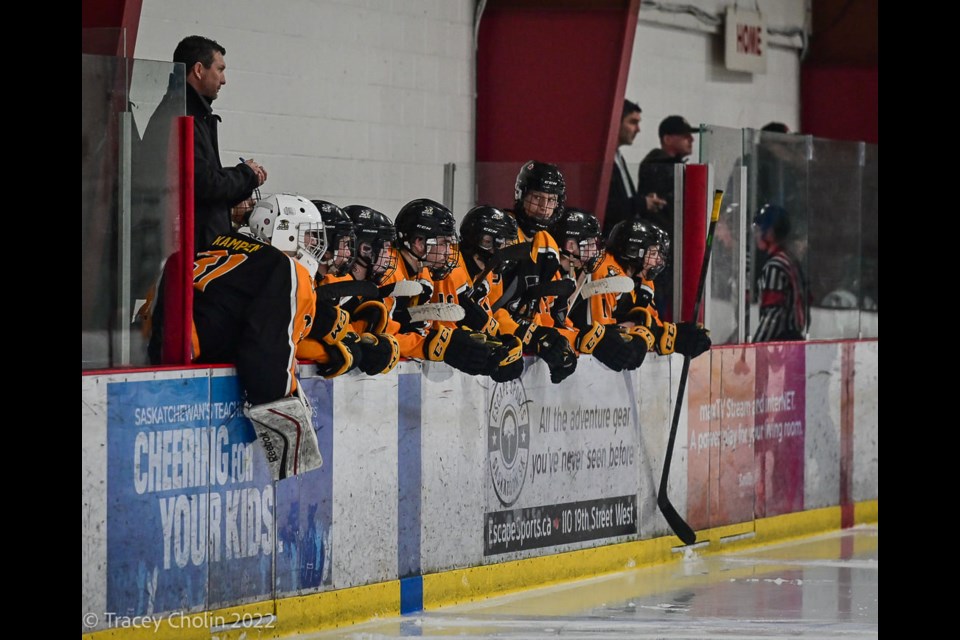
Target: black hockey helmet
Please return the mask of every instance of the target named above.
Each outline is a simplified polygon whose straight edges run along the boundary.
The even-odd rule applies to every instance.
[[[760,207],[753,221],[754,226],[760,231],[764,233],[772,229],[774,237],[778,240],[782,240],[787,237],[790,231],[790,222],[788,213],[783,207],[778,205],[767,203]]]
[[[550,230],[560,249],[561,254],[578,260],[587,273],[592,273],[598,268],[605,255],[604,243],[599,222],[593,214],[583,210],[571,207],[563,211],[552,226]],[[565,247],[568,240],[574,240],[579,247],[578,254],[571,254]]]
[[[397,235],[393,222],[383,213],[363,205],[349,205],[343,209],[351,219],[357,239],[357,262],[368,270],[366,278],[378,285],[395,272],[398,258],[395,246]]]
[[[466,214],[460,225],[461,252],[468,256],[478,255],[484,263],[490,260],[496,250],[516,242],[518,231],[516,220],[511,216],[500,209],[489,205],[482,205],[473,208]]]
[[[659,227],[651,222],[641,219],[619,221],[611,230],[607,244],[607,248],[622,266],[632,266],[638,276],[644,269],[650,250],[656,246],[660,258],[656,264],[648,266],[646,278],[652,280],[666,267],[670,256],[670,242],[669,235]]]
[[[416,199],[403,206],[397,214],[395,225],[400,246],[409,252],[429,269],[433,278],[437,280],[445,278],[456,266],[459,260],[459,240],[456,228],[456,221],[451,211],[443,205],[431,199]],[[418,249],[415,242],[419,237],[425,241],[423,247]]]
[[[552,164],[531,160],[522,166],[516,178],[514,211],[520,228],[528,235],[547,229],[563,210],[566,193],[565,180],[558,167]],[[537,213],[531,214],[527,212],[525,199],[534,191],[547,194],[545,200],[531,204],[537,208]]]
[[[324,200],[311,200],[320,212],[323,220],[327,239],[327,252],[320,263],[328,267],[328,272],[338,276],[342,276],[349,272],[356,259],[356,238],[352,222],[348,215],[336,205]]]

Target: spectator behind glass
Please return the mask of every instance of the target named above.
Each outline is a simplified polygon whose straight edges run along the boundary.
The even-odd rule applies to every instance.
[[[615,155],[603,225],[603,236],[607,236],[614,225],[621,221],[644,215],[649,211],[658,212],[666,202],[655,193],[648,193],[640,197],[619,147],[632,145],[640,130],[641,115],[642,111],[639,105],[629,100],[624,101],[618,137],[618,148]]]
[[[786,124],[779,122],[770,122],[762,127],[761,131],[776,133],[786,134],[791,133],[788,126]]]
[[[682,230],[675,228],[674,193],[674,165],[685,163],[693,150],[693,134],[698,132],[680,115],[670,115],[661,121],[658,130],[660,147],[651,150],[641,162],[638,174],[638,190],[642,193],[655,193],[666,202],[658,209],[646,212],[645,217],[674,238],[682,238]],[[656,278],[656,303],[662,317],[668,320],[673,320],[672,300],[673,296],[673,279],[672,270],[665,270]]]

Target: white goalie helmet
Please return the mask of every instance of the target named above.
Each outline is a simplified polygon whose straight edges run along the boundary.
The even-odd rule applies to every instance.
[[[304,266],[313,277],[316,273],[319,263],[325,252],[327,243],[324,225],[320,212],[312,202],[300,196],[287,194],[274,194],[258,202],[249,218],[249,227],[254,236],[268,243],[294,258]]]

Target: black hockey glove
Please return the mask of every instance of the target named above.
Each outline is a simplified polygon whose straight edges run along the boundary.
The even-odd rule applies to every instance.
[[[649,328],[655,323],[650,307],[633,306],[628,309],[618,310],[615,316],[618,323],[630,322],[638,326],[643,326]]]
[[[360,338],[356,333],[349,331],[338,341],[331,344],[320,342],[328,357],[328,363],[317,363],[317,370],[319,374],[328,379],[344,374],[361,364],[363,360],[363,354],[360,344]]]
[[[620,328],[622,335],[630,340],[630,347],[634,350],[634,354],[637,368],[642,365],[647,352],[653,350],[655,341],[653,333],[645,327],[639,326],[635,326],[627,329]]]
[[[491,336],[495,335],[498,323],[482,306],[466,295],[460,295],[458,304],[464,309],[465,315],[463,319],[457,323],[457,326],[484,333]]]
[[[670,322],[665,322],[661,324],[654,322],[649,328],[654,335],[655,343],[655,349],[659,355],[671,355],[675,350],[677,334],[677,325]]]
[[[360,303],[351,313],[351,322],[356,330],[362,334],[367,333],[379,334],[384,332],[387,323],[388,315],[385,305],[381,301],[375,300],[371,300]]]
[[[708,331],[703,326],[696,323],[684,322],[676,323],[676,330],[675,351],[680,354],[694,358],[709,350],[712,344]]]
[[[615,371],[635,368],[640,365],[636,361],[636,347],[630,346],[614,325],[604,325],[594,322],[591,327],[580,331],[577,338],[577,346],[580,353],[591,354],[607,367]]]
[[[648,307],[634,307],[621,317],[617,318],[619,322],[632,322],[635,326],[629,330],[640,335],[651,344],[653,349],[660,355],[668,355],[674,353],[677,334],[677,325],[668,322],[660,323],[656,320]],[[652,339],[643,332],[644,327],[652,335]]]
[[[472,334],[465,330],[442,326],[432,330],[427,334],[424,349],[425,357],[432,361],[442,361],[459,370],[472,375],[483,375],[488,373],[492,347],[485,342],[482,334]]]
[[[635,325],[628,328],[621,327],[621,332],[628,334],[633,337],[633,341],[638,343],[638,349],[641,344],[647,352],[655,349],[656,339],[653,331],[642,325]]]
[[[524,364],[522,351],[523,345],[517,337],[510,335],[503,335],[487,342],[493,347],[489,375],[496,382],[505,382],[519,378],[523,374]]]
[[[534,323],[522,322],[514,334],[523,341],[525,349],[537,355],[549,366],[551,382],[558,383],[570,376],[576,370],[577,362],[577,357],[568,340],[554,328],[541,326]]]
[[[318,299],[316,304],[314,321],[309,332],[311,338],[329,345],[339,342],[350,330],[350,317],[348,313],[337,306],[323,300]]]
[[[360,370],[369,375],[388,373],[396,366],[400,358],[399,345],[395,337],[389,334],[383,334],[363,333],[360,344],[363,354]]]

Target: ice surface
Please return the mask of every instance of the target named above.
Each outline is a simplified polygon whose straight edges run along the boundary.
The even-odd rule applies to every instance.
[[[477,638],[533,639],[548,638],[622,640],[720,638],[726,640],[791,637],[804,638],[874,638],[878,636],[878,527],[858,528],[784,544],[719,555],[690,554],[679,562],[634,570],[388,620],[382,620],[299,638],[351,638],[359,640],[413,636],[467,640]]]

